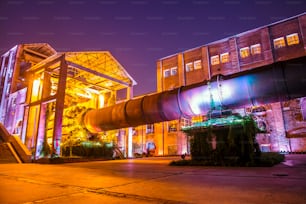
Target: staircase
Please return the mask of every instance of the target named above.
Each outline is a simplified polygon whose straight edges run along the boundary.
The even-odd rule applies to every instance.
[[[113,150],[115,153],[116,157],[119,157],[121,159],[125,159],[125,158],[122,152],[119,148],[120,147],[115,146]]]
[[[18,156],[14,150],[10,143],[0,143],[0,164],[3,163],[22,163]]]
[[[0,122],[0,163],[27,163],[31,162],[31,153],[21,141],[19,137],[9,134],[9,133],[4,126]]]

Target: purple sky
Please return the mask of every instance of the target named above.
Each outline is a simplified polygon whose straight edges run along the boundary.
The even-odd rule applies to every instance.
[[[17,44],[26,43],[44,42],[48,43],[58,51],[109,50],[139,84],[134,87],[134,96],[156,91],[156,61],[161,58],[245,31],[296,15],[306,11],[306,0],[230,0],[226,1],[212,0],[40,0],[0,0],[0,51],[1,55],[7,50]]]

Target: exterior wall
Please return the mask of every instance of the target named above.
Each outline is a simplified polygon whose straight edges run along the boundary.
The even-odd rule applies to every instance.
[[[305,52],[303,39],[303,35],[300,29],[300,25],[298,19],[297,18],[290,20],[277,24],[273,25],[269,27],[270,31],[270,37],[272,46],[275,39],[283,37],[286,42],[286,46],[282,47],[283,48],[274,49],[274,60],[277,61],[282,61],[286,60],[305,55]],[[289,46],[286,37],[291,34],[294,34],[292,33],[297,33],[299,38],[300,43],[298,44],[293,45]]]
[[[306,151],[306,114],[305,116],[306,108],[306,98],[300,98],[302,99],[297,99],[285,102],[282,103],[283,109],[284,121],[285,125],[286,137],[289,141],[290,145],[290,150],[293,152],[302,152]]]
[[[177,87],[189,85],[212,79],[215,76],[220,74],[225,76],[235,74],[268,65],[278,61],[282,61],[303,56],[305,56],[306,43],[306,14],[280,22],[256,29],[200,47],[185,51],[162,59],[157,62],[157,88],[158,92],[169,90]],[[263,118],[267,124],[269,129],[268,133],[257,135],[257,139],[260,144],[263,151],[283,151],[287,152],[294,151],[305,151],[305,135],[300,138],[288,138],[288,131],[302,126],[306,127],[306,123],[301,123],[297,124],[296,120],[292,118],[292,114],[282,108],[284,104],[280,103],[266,104],[267,110]],[[172,154],[176,151],[178,155],[189,151],[186,135],[179,131],[168,133],[168,122],[163,122],[161,128],[155,128],[156,139],[162,141],[158,141],[158,146],[164,146],[159,150],[165,155]],[[297,33],[300,43],[289,46],[285,36]],[[178,75],[164,78],[164,70],[175,66],[178,67]],[[275,49],[273,40],[280,37],[284,37],[286,44],[284,48]],[[240,53],[240,48],[245,48],[249,49],[249,53],[248,57],[242,57]],[[193,62],[201,60],[201,69],[194,70]],[[229,57],[229,61],[222,63],[221,58],[223,53],[228,53]],[[212,65],[212,56],[218,56],[220,63]],[[252,49],[255,45],[259,46],[259,53],[252,53]],[[188,71],[188,65],[193,66],[192,71]]]
[[[188,85],[198,83],[208,79],[209,77],[207,59],[207,48],[205,47],[201,47],[196,49],[184,52],[183,54],[184,58],[183,57],[184,63],[183,62],[184,65],[182,71],[184,71],[185,77],[185,85]],[[195,66],[197,62],[200,62],[201,66],[200,68]],[[191,70],[190,70],[186,67],[189,65],[191,66]]]
[[[15,46],[3,55],[1,56],[1,60],[0,81],[0,122],[4,123],[5,118],[7,113],[7,108],[9,96],[12,92],[12,84],[14,84],[13,78],[13,74],[15,71],[16,57],[18,50],[18,46]]]
[[[302,138],[292,138],[288,139],[290,140],[289,143],[290,141],[291,152],[299,153],[302,152],[306,152],[306,137]]]
[[[171,90],[180,86],[180,82],[182,79],[182,70],[179,71],[179,68],[181,68],[180,63],[181,59],[181,55],[179,53],[178,55],[174,55],[161,61],[162,65],[162,83],[162,91],[167,90]],[[177,69],[175,74],[171,72],[175,69]]]
[[[301,34],[303,38],[304,50],[306,50],[306,15],[303,15],[298,18],[299,20],[299,25],[301,32]]]
[[[286,151],[284,152],[290,151],[290,148],[288,139],[286,138],[285,131],[285,126],[283,118],[283,114],[282,110],[281,103],[273,103],[275,104],[271,104],[272,118],[270,118],[271,124],[271,151]]]
[[[266,112],[257,117],[264,121],[267,127],[268,133],[263,133],[257,134],[257,140],[260,145],[262,151],[288,152],[306,152],[306,118],[303,117],[302,112],[305,111],[305,106],[303,110],[300,103],[304,98],[300,99],[296,99],[284,102],[275,103],[266,105]]]
[[[268,28],[263,28],[259,29],[248,32],[242,34],[237,36],[236,41],[237,41],[237,45],[239,60],[240,69],[243,71],[273,63],[273,59],[272,54],[270,41]],[[240,49],[242,49],[243,48],[248,48],[250,53],[249,57],[242,58],[240,54]],[[260,53],[256,54],[252,54],[252,46],[256,46],[254,45],[259,45],[260,47]]]
[[[209,59],[210,61],[205,62],[210,64],[211,71],[211,77],[221,74],[222,75],[228,75],[233,74],[239,72],[239,65],[237,62],[237,58],[236,43],[234,38],[229,38],[231,39],[227,39],[208,45]],[[228,54],[229,56],[229,60],[225,62],[223,61],[222,60],[222,55],[224,54]],[[214,56],[219,58],[219,63],[215,65],[212,61]]]
[[[156,88],[157,92],[162,92],[163,88],[163,80],[164,82],[163,77],[162,62],[162,60],[158,60],[156,63],[156,67],[158,68],[156,68],[157,72],[156,71],[157,75],[157,86]]]
[[[203,71],[202,49],[200,47],[199,49],[184,53],[180,53],[157,61],[157,92],[169,90],[190,84],[196,83],[207,79],[208,72]],[[171,122],[177,124],[177,131],[169,132],[169,122],[154,123],[154,133],[146,134],[146,144],[153,141],[156,146],[155,156],[172,155],[182,154],[182,151],[186,150],[184,142],[188,139],[181,139],[186,137],[185,134],[179,131],[179,119]],[[186,73],[185,69],[186,63],[195,61],[197,60],[201,60],[201,69]],[[170,76],[165,77],[165,70],[170,70],[175,67],[177,67],[177,71],[175,75],[170,74]],[[204,56],[204,60],[208,57]]]

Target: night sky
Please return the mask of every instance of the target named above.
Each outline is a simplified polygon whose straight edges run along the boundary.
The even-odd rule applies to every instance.
[[[1,55],[16,44],[46,42],[58,51],[72,51],[109,50],[138,83],[134,88],[134,96],[156,91],[156,61],[161,58],[242,32],[296,15],[306,11],[306,0],[300,0],[239,0],[220,1],[216,0],[81,0],[0,0],[0,51]]]

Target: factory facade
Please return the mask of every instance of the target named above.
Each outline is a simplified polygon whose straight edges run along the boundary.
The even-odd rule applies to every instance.
[[[118,103],[117,98],[118,91],[125,92],[126,100],[132,99],[137,102],[137,98],[133,97],[133,86],[137,84],[118,61],[107,51],[71,52],[58,52],[46,43],[17,45],[1,56],[0,87],[0,121],[6,129],[8,133],[17,136],[36,159],[52,155],[63,156],[64,148],[80,146],[108,144],[117,148],[124,157],[134,157],[146,155],[158,156],[175,155],[190,153],[189,138],[181,129],[187,126],[207,120],[207,114],[200,113],[196,105],[197,101],[188,101],[188,114],[181,113],[178,119],[167,121],[163,120],[163,113],[158,112],[159,122],[146,124],[145,120],[136,123],[127,128],[117,128],[107,131],[98,131],[97,127],[84,124],[84,116],[88,111],[112,106]],[[159,59],[156,64],[157,80],[157,91],[152,95],[178,89],[178,95],[184,91],[184,87],[192,87],[200,83],[216,81],[221,84],[223,79],[233,78],[264,69],[268,66],[281,67],[285,62],[305,67],[305,63],[306,49],[306,14],[302,14],[267,26],[262,27]],[[292,97],[286,95],[279,97],[277,102],[265,103],[265,99],[255,100],[255,96],[248,96],[248,104],[232,110],[242,115],[251,114],[259,124],[265,128],[266,132],[257,135],[257,140],[262,151],[289,152],[306,152],[306,98],[300,97]],[[215,89],[209,89],[210,95],[206,96],[201,93],[194,92],[192,99],[205,100],[212,100],[220,105],[225,98],[234,103],[235,97],[231,98],[230,89],[220,88]],[[304,79],[296,79],[301,84],[305,83]],[[115,117],[113,111],[106,117]],[[254,85],[255,92],[260,90]],[[125,117],[124,122],[130,122]]]

